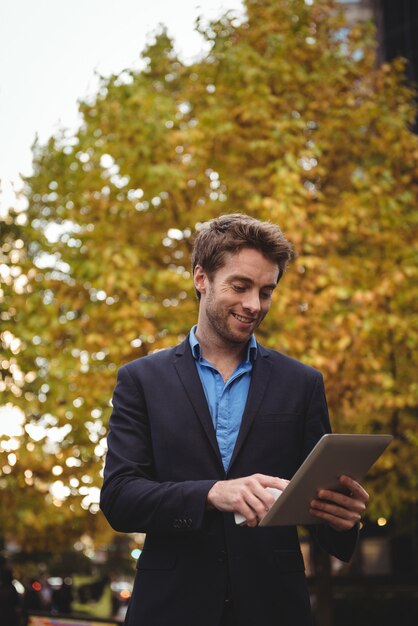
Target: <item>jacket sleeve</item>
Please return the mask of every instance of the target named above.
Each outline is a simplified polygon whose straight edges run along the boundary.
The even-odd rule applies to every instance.
[[[350,531],[337,531],[326,524],[315,526],[314,537],[322,547],[324,549],[330,554],[338,558],[339,560],[347,562],[351,559],[357,544],[359,532],[359,524],[356,524]]]
[[[160,482],[156,480],[149,423],[144,393],[138,383],[134,382],[127,366],[119,370],[117,384],[112,399],[113,409],[109,424],[108,449],[104,471],[104,480],[101,492],[100,507],[113,528],[121,532],[147,532],[151,530],[155,532],[174,533],[196,530],[203,526],[207,494],[216,480],[201,480],[177,482]]]

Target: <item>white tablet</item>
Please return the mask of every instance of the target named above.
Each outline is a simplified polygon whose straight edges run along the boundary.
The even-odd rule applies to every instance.
[[[277,499],[270,510],[260,522],[259,527],[305,524],[317,524],[322,522],[309,513],[309,502],[317,496],[318,490],[322,488],[343,491],[338,479],[343,474],[347,475],[358,481],[362,479],[394,437],[390,435],[346,434],[327,434],[321,438],[292,478],[285,490],[281,492],[276,490]],[[241,524],[244,520],[242,516],[236,516],[236,522]]]

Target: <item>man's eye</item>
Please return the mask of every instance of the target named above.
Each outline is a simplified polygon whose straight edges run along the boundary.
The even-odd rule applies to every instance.
[[[272,292],[268,291],[270,292],[261,292],[261,294],[260,294],[262,299],[270,299],[272,296]]]
[[[246,289],[246,287],[241,285],[232,285],[234,290],[238,292],[244,292]]]

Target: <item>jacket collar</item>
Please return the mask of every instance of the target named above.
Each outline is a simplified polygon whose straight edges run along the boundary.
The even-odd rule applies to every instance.
[[[203,388],[190,347],[188,336],[184,341],[175,348],[175,353],[174,364],[185,391],[194,409],[195,413],[201,424],[221,467],[222,467],[222,461],[210,413]]]

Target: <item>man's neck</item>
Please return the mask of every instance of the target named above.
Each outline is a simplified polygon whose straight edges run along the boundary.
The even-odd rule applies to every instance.
[[[244,360],[247,352],[248,342],[244,344],[223,341],[222,338],[210,336],[201,329],[198,324],[195,335],[199,343],[202,357],[215,367],[228,378],[236,368],[240,362]]]

